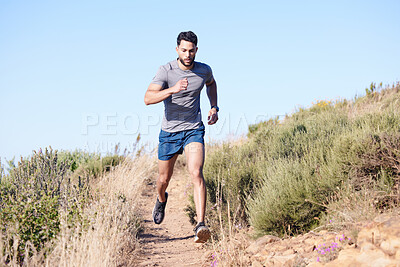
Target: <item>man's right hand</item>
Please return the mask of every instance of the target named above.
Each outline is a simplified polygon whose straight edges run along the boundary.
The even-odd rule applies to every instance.
[[[185,78],[183,79],[178,81],[171,89],[172,89],[172,93],[177,93],[181,91],[186,90],[188,86],[188,82],[187,78]]]
[[[162,86],[158,84],[153,84],[151,83],[148,88],[145,95],[144,101],[146,105],[155,104],[160,102],[171,96],[171,95],[187,89],[188,85],[188,81],[187,78],[183,78],[185,79],[180,80],[173,86],[165,90],[163,90]]]

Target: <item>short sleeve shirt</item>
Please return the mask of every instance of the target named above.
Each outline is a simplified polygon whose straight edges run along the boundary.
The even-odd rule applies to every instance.
[[[164,100],[164,115],[161,128],[167,132],[176,132],[184,130],[190,130],[199,128],[202,124],[200,105],[200,94],[205,84],[213,81],[213,76],[211,68],[206,64],[195,61],[192,69],[188,70],[183,70],[179,68],[178,61],[174,60],[160,67],[157,73],[151,83],[161,85],[163,90],[172,87],[180,80],[186,78],[188,79],[188,85],[187,89],[171,95],[171,96]]]

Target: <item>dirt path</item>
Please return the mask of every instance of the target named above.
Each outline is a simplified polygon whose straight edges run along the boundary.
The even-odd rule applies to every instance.
[[[166,208],[166,215],[162,224],[158,225],[154,224],[152,220],[152,210],[154,206],[156,195],[155,183],[147,185],[142,195],[143,197],[141,202],[144,221],[144,232],[140,235],[139,239],[141,250],[141,254],[139,266],[208,266],[209,264],[205,265],[203,256],[206,251],[203,245],[194,243],[194,237],[193,228],[184,210],[188,203],[188,194],[192,189],[189,183],[189,179],[184,171],[177,169],[174,174],[167,190],[169,194],[168,202]]]

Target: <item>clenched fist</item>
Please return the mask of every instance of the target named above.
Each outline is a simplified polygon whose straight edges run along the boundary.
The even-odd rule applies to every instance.
[[[188,82],[187,78],[185,78],[183,79],[178,81],[173,87],[173,93],[177,93],[181,91],[186,90],[188,86]]]

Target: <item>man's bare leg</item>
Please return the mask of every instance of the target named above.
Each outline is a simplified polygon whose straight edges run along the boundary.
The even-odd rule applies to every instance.
[[[204,222],[206,205],[206,188],[204,179],[203,175],[204,155],[204,144],[197,142],[193,142],[186,145],[185,150],[186,159],[187,159],[188,170],[194,186],[194,200],[196,208],[197,218],[197,222]]]
[[[173,173],[174,165],[179,154],[175,154],[174,157],[169,160],[164,161],[159,159],[158,164],[159,172],[159,176],[157,180],[157,187],[158,197],[160,202],[165,202],[166,200],[165,196],[165,192],[168,186],[168,185]]]

